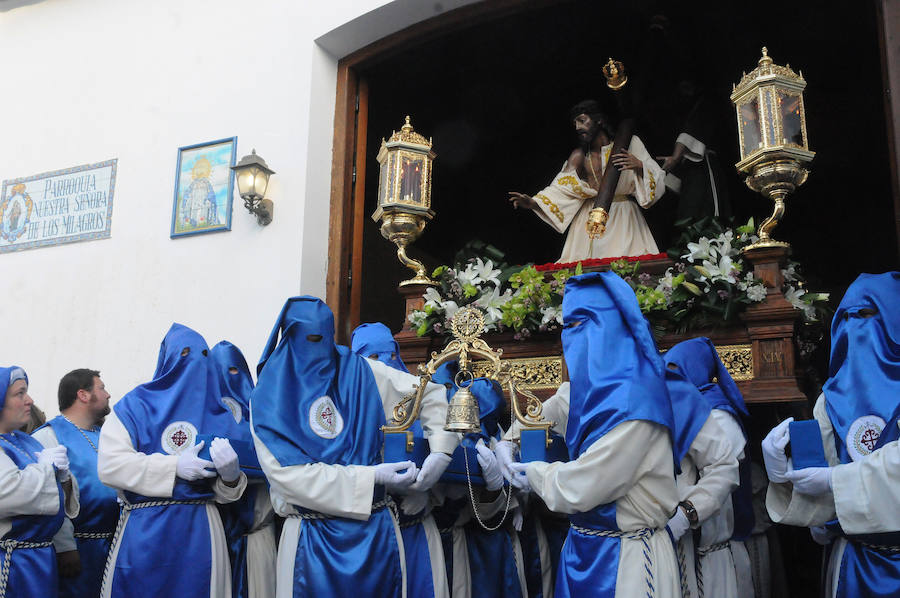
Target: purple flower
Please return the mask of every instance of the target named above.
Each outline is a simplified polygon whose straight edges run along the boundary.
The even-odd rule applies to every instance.
[[[720,299],[725,300],[728,298],[729,294],[727,290],[723,290],[721,289],[717,291],[717,293]]]
[[[518,333],[516,333],[515,335],[514,333],[513,339],[518,341],[521,340],[522,340],[522,336]]]
[[[548,328],[546,324],[541,324],[539,327],[539,331],[541,332],[545,332],[549,329]]]
[[[551,288],[554,289],[558,286],[558,281],[554,279],[549,282]]]
[[[686,269],[685,263],[681,262],[677,262],[675,265],[676,270],[680,273],[680,272],[684,272]]]
[[[440,334],[443,332],[443,325],[439,322],[435,322],[433,326],[433,329],[435,333]]]
[[[640,284],[644,285],[648,285],[650,283],[651,279],[651,275],[648,273],[644,272],[639,274],[639,278]]]

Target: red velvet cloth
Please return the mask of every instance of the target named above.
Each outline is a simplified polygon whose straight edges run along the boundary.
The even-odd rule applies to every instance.
[[[665,259],[669,256],[663,253],[657,254],[647,254],[639,256],[626,256],[607,258],[591,259],[579,260],[583,268],[587,268],[607,265],[613,262],[624,259],[629,262],[642,261],[649,261]],[[535,266],[535,270],[544,272],[553,271],[564,269],[574,269],[579,262],[570,262],[568,263],[549,263]]]

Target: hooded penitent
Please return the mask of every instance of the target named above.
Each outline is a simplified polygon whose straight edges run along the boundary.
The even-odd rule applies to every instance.
[[[681,342],[670,349],[665,356],[666,366],[666,381],[672,403],[675,422],[675,440],[673,444],[677,460],[683,459],[695,437],[713,409],[725,411],[732,415],[743,431],[746,438],[743,421],[749,415],[742,396],[734,381],[719,357],[712,342],[707,338],[701,337]],[[733,538],[737,540],[745,540],[751,533],[754,523],[750,461],[746,457],[740,461],[740,486],[732,494],[734,519]]]
[[[387,326],[378,322],[361,324],[353,332],[351,340],[351,350],[360,355],[367,358],[373,358],[403,372],[409,372],[400,356],[399,346]]]
[[[829,377],[823,388],[826,410],[833,427],[838,458],[843,464],[862,459],[900,436],[898,421],[900,414],[900,280],[900,271],[881,274],[861,274],[848,289],[834,315],[831,334],[832,340]],[[900,530],[885,529],[884,533],[855,537],[846,544],[840,566],[836,595],[866,598],[900,594],[900,553],[893,550],[878,550],[871,545],[900,546]],[[837,520],[827,526],[838,533],[843,533]]]
[[[384,408],[373,372],[366,359],[334,343],[334,320],[330,309],[318,298],[305,296],[288,299],[278,318],[258,365],[258,381],[251,397],[253,427],[257,442],[263,444],[281,468],[317,463],[342,466],[371,466],[380,463],[383,443]],[[393,520],[388,509],[378,508],[364,521],[341,518],[305,519],[300,526],[293,567],[293,595],[347,595],[400,597],[403,582],[400,555]],[[376,485],[373,503],[382,501],[384,487]],[[293,549],[282,544],[279,551]],[[304,513],[303,505],[292,505]]]
[[[129,434],[134,449],[140,453],[177,455],[196,444],[199,434],[237,439],[242,433],[231,412],[222,402],[217,378],[208,355],[208,346],[200,334],[178,323],[172,325],[161,344],[156,370],[152,380],[133,389],[114,406],[114,412]],[[112,595],[125,597],[167,594],[173,586],[186,595],[208,595],[212,569],[212,554],[209,515],[203,502],[214,500],[213,478],[190,482],[176,477],[171,496],[142,496],[130,491],[124,491],[125,500],[133,504],[160,500],[197,501],[197,504],[169,504],[159,507],[135,509],[130,512],[116,554],[112,580]],[[184,554],[191,554],[193,560],[190,567],[185,567]],[[171,550],[172,538],[178,536],[178,550]]]

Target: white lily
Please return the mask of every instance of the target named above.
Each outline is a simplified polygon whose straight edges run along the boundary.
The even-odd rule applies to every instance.
[[[440,308],[444,310],[446,319],[448,323],[459,309],[459,307],[456,302],[452,301],[446,301],[441,304]]]
[[[728,255],[722,255],[717,264],[705,259],[702,265],[709,274],[709,279],[714,282],[720,280],[727,280],[735,283],[739,272],[738,266],[732,260]]]
[[[498,287],[494,287],[490,293],[485,292],[473,303],[485,312],[486,318],[487,329],[491,331],[502,318],[502,312],[500,308],[508,302],[512,297],[512,293],[511,289],[507,289],[507,291],[501,294]]]
[[[709,239],[705,237],[701,237],[697,243],[688,243],[687,246],[689,253],[681,256],[682,258],[686,258],[689,262],[693,263],[695,260],[716,259],[716,248],[711,243]]]
[[[560,307],[549,306],[541,310],[543,315],[541,323],[545,325],[553,321],[557,322],[560,326],[563,324],[562,308]]]
[[[479,282],[493,282],[496,287],[500,287],[499,275],[501,274],[501,270],[495,269],[491,260],[484,262],[480,258],[476,258],[474,269]]]
[[[433,309],[442,309],[442,305],[443,299],[438,291],[433,287],[429,286],[424,293],[423,296],[425,300],[425,304]]]

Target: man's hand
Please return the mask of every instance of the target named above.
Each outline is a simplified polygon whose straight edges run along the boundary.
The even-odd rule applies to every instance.
[[[419,471],[411,460],[397,463],[383,463],[373,466],[374,470],[374,483],[380,485],[384,485],[387,492],[404,492],[412,485],[416,478]]]
[[[446,469],[451,460],[451,456],[444,453],[436,452],[432,452],[426,458],[419,472],[415,482],[410,486],[412,490],[421,491],[429,490],[435,484]]]
[[[521,491],[527,493],[533,491],[527,477],[527,468],[529,464],[525,463],[511,463],[509,466],[512,476],[509,483]]]
[[[206,469],[215,466],[211,461],[199,458],[198,454],[206,442],[202,441],[198,444],[190,447],[179,454],[176,465],[176,476],[187,481],[194,481],[205,478],[211,478],[217,476],[216,472],[210,471]]]
[[[612,156],[611,160],[616,167],[621,171],[626,170],[633,170],[637,176],[641,176],[643,173],[643,163],[633,155],[625,150],[621,150],[620,152]]]
[[[517,192],[508,192],[509,196],[508,201],[512,202],[514,208],[531,209],[537,209],[537,202],[531,197],[525,194]]]
[[[657,156],[656,160],[660,162],[663,170],[669,172],[681,163],[687,150],[686,146],[680,142],[676,142],[674,147],[673,154],[669,156]]]
[[[57,553],[58,569],[59,575],[64,578],[74,578],[81,574],[81,565],[79,552],[76,550],[70,551]]]

